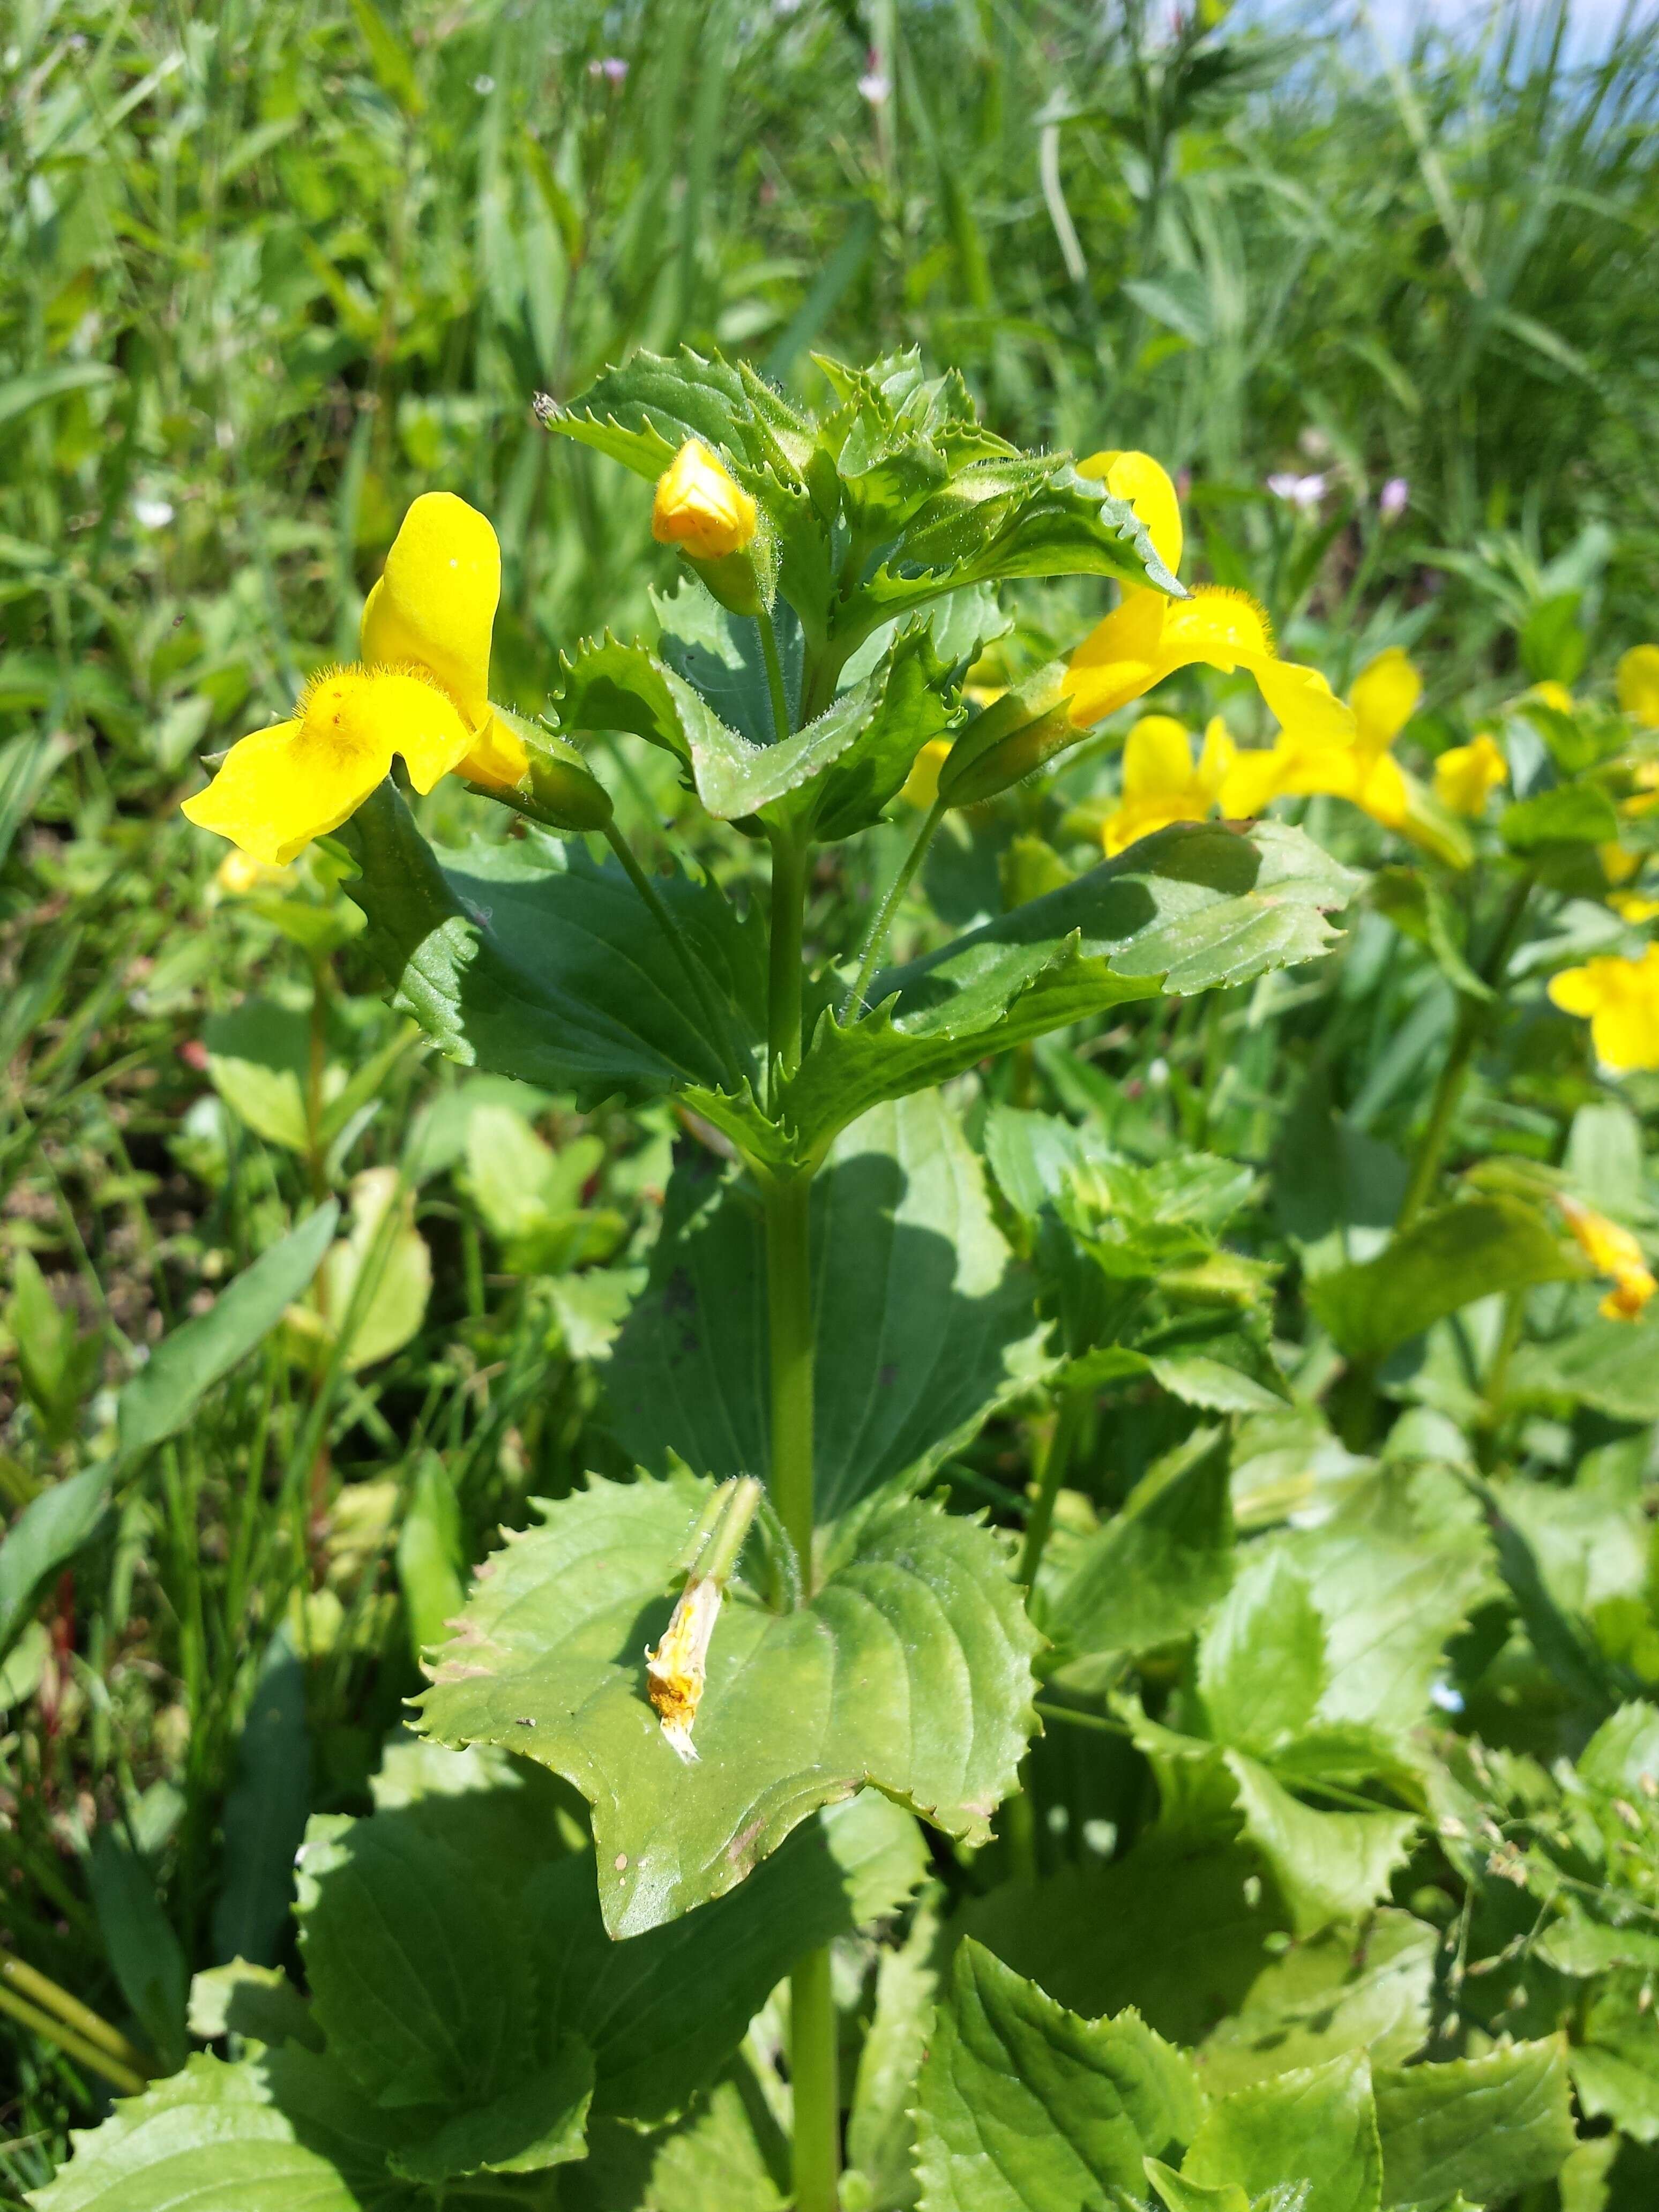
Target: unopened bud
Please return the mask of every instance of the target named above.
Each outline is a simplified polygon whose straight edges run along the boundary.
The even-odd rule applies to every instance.
[[[956,740],[939,778],[939,796],[950,807],[967,806],[990,799],[1034,771],[1059,752],[1079,742],[1085,733],[1072,720],[1066,689],[1067,665],[1055,660],[1006,692],[966,726]]]
[[[754,500],[735,481],[715,453],[698,439],[687,440],[657,483],[652,516],[653,537],[659,543],[673,544],[698,562],[718,562],[747,549],[757,533],[757,513]]]

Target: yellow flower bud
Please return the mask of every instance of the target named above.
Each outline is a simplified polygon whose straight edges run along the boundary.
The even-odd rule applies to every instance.
[[[659,543],[675,544],[694,560],[717,561],[746,550],[755,536],[758,519],[755,501],[733,479],[718,457],[699,440],[693,438],[683,445],[670,467],[657,482],[652,519],[653,537]]]

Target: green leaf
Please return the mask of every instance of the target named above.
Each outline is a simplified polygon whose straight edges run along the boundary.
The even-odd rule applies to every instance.
[[[109,363],[89,361],[65,362],[0,381],[0,424],[5,423],[68,392],[100,386],[115,380],[118,372]]]
[[[1553,2179],[1575,2144],[1565,2038],[1555,2037],[1500,2046],[1482,2057],[1375,2072],[1374,2087],[1382,2149],[1385,2199],[1390,2205],[1439,2204],[1459,2191],[1473,2202],[1504,2202],[1529,2186]]]
[[[89,1884],[106,1954],[123,1995],[140,2024],[146,2041],[165,2070],[174,2069],[185,2061],[189,1974],[182,1947],[161,1903],[150,1867],[122,1832],[107,1824],[96,1829],[88,1864]]]
[[[817,1158],[836,1131],[878,1102],[940,1083],[990,1054],[1131,999],[1243,982],[1269,969],[1317,957],[1333,940],[1323,911],[1345,902],[1357,880],[1296,830],[1265,823],[1248,840],[1218,825],[1177,825],[932,955],[878,977],[869,1002],[877,1010],[844,1026],[828,1012],[818,1024],[799,1072],[783,1089],[779,1110],[800,1158]]]
[[[1177,2151],[1194,2137],[1202,2108],[1188,2062],[1129,2011],[1113,2020],[1085,2021],[1072,2014],[969,1939],[957,1951],[950,1997],[942,2004],[919,2085],[917,2165],[922,2212],[1000,2212],[1012,2202],[1034,2212],[1070,2212],[1119,2188],[1139,2194],[1146,2156]]]
[[[683,2112],[724,2068],[767,1996],[803,1954],[900,1910],[926,1872],[926,1850],[915,1819],[875,1791],[866,1790],[809,1819],[736,1891],[665,1925],[617,1944],[606,1934],[599,1907],[594,1865],[587,1854],[576,1855],[532,1880],[523,1908],[544,2002],[592,2049],[597,2080],[595,2112],[653,2125]]]
[[[721,606],[696,576],[683,574],[674,592],[651,593],[652,605],[662,629],[659,655],[719,721],[757,747],[769,747],[777,738],[769,682],[758,623]],[[800,628],[787,605],[775,607],[775,630],[791,722],[799,720],[805,647]]]
[[[872,2014],[860,2053],[847,2124],[847,2161],[877,2205],[907,2205],[915,2202],[915,2084],[931,2033],[940,1976],[936,1960],[940,1933],[936,1894],[923,1899],[901,1946],[884,1948],[878,1958]]]
[[[60,766],[76,749],[75,740],[63,732],[42,730],[17,735],[0,745],[0,863],[8,856],[18,830],[31,816],[40,799]],[[0,421],[4,420],[4,394],[9,386],[0,386]]]
[[[1236,1580],[1200,1640],[1196,1679],[1213,1739],[1243,1750],[1267,1753],[1308,1723],[1326,1686],[1325,1630],[1307,1582],[1286,1558],[1271,1555],[1254,1557]]]
[[[459,1613],[465,1602],[464,1576],[467,1564],[463,1541],[459,1500],[447,1468],[436,1454],[428,1452],[421,1458],[398,1533],[396,1554],[398,1581],[408,1619],[410,1640],[417,1662],[422,1651],[444,1641],[447,1624]]]
[[[645,1694],[644,1648],[665,1628],[689,1539],[710,1486],[679,1477],[621,1485],[593,1479],[586,1491],[541,1507],[545,1523],[491,1559],[422,1704],[422,1728],[442,1742],[510,1746],[567,1776],[592,1803],[605,1923],[614,1936],[639,1934],[731,1889],[813,1809],[872,1783],[949,1832],[982,1841],[994,1807],[1010,1790],[1031,1720],[1031,1659],[1035,1643],[999,1541],[980,1526],[912,1503],[872,1515],[806,1607],[774,1614],[734,1584],[714,1632],[695,1735],[700,1760],[683,1765],[662,1733]],[[855,1701],[840,1697],[837,1685],[859,1678],[869,1684]]]
[[[1552,846],[1573,843],[1597,845],[1617,842],[1620,828],[1618,814],[1609,796],[1600,786],[1584,781],[1564,785],[1507,805],[1499,819],[1499,832],[1510,851],[1527,855]]]
[[[419,2212],[424,2200],[413,2191],[386,2184],[386,2152],[398,2138],[398,2125],[339,2088],[323,2063],[308,2053],[285,2050],[232,2065],[198,2053],[190,2057],[182,2071],[118,2105],[99,2129],[72,2133],[74,2155],[52,2182],[29,2197],[37,2212]]]
[[[561,2039],[552,2062],[515,2081],[487,2106],[454,2113],[423,2140],[392,2152],[390,2162],[394,2172],[434,2186],[453,2177],[482,2172],[538,2172],[586,2156],[585,2131],[593,2081],[593,2060],[586,2045],[574,2037]]]
[[[310,1363],[320,1367],[334,1346],[343,1340],[343,1367],[352,1375],[398,1351],[416,1334],[423,1321],[431,1286],[431,1255],[413,1222],[414,1192],[393,1166],[365,1169],[351,1181],[351,1230],[325,1253],[314,1299],[289,1311],[290,1341]]]
[[[1066,1579],[1041,1610],[1040,1622],[1063,1651],[1139,1653],[1189,1635],[1228,1590],[1233,1564],[1228,1451],[1224,1437],[1209,1429],[1159,1462],[1136,1486],[1121,1510],[1073,1554]]]
[[[1242,2186],[1231,2182],[1213,2188],[1182,2176],[1155,2159],[1147,2159],[1144,2168],[1168,2212],[1250,2212],[1249,2199]]]
[[[1542,1396],[1570,1399],[1616,1420],[1647,1423],[1659,1419],[1659,1331],[1651,1322],[1631,1322],[1597,1316],[1565,1336],[1547,1343],[1523,1345],[1516,1354],[1508,1389],[1512,1397]]]
[[[1197,2044],[1223,2018],[1238,2009],[1267,1963],[1266,1940],[1286,1924],[1281,1906],[1263,1884],[1256,1855],[1233,1842],[1172,1838],[1158,1825],[1123,1856],[1106,1865],[1073,1866],[1039,1883],[1006,1884],[965,1906],[960,1927],[1073,2010],[1091,2014],[1133,2005],[1164,2038],[1185,2045]]]
[[[829,768],[799,817],[817,841],[836,842],[878,822],[902,787],[922,746],[945,732],[953,717],[953,696],[945,696],[947,667],[928,629],[917,626],[902,632],[868,680],[842,695],[843,700],[858,702],[858,723],[854,739]]]
[[[1374,2064],[1401,2064],[1416,2054],[1427,2035],[1438,1934],[1407,1914],[1385,1907],[1356,1925],[1332,1928],[1319,1936],[1294,1944],[1265,1966],[1235,2011],[1218,2024],[1194,2055],[1200,2081],[1211,2096],[1222,2095],[1283,2072],[1317,2066],[1346,2053],[1365,2051]]]
[[[1246,1835],[1271,1869],[1298,1935],[1311,1935],[1334,1921],[1353,1917],[1387,1893],[1391,1871],[1404,1861],[1419,1826],[1416,1816],[1381,1811],[1370,1813],[1315,1809],[1301,1802],[1278,1782],[1264,1765],[1231,1750],[1224,1759],[1235,1783]]]
[[[309,2004],[279,1967],[252,1964],[239,1957],[222,1966],[197,1972],[190,1983],[188,2024],[191,2035],[206,2041],[232,2034],[271,2045],[291,2040],[319,2051],[323,2040],[312,2019]]]
[[[122,1458],[131,1460],[184,1428],[205,1393],[263,1341],[313,1279],[331,1239],[340,1208],[331,1199],[272,1246],[224,1289],[207,1313],[182,1323],[165,1338],[141,1371],[123,1387],[117,1403],[117,1431]]]
[[[234,1773],[222,1807],[223,1856],[212,1925],[216,1952],[220,1960],[240,1958],[264,1963],[277,1957],[294,1894],[294,1866],[311,1807],[312,1760],[307,1720],[306,1669],[284,1627],[273,1635],[264,1652],[236,1750]]]
[[[208,1071],[214,1085],[241,1121],[260,1136],[290,1151],[303,1153],[311,1141],[307,1103],[311,1049],[311,1020],[306,1012],[252,997],[228,1012],[215,1015],[204,1025],[203,1040],[208,1052]]]
[[[817,1516],[831,1520],[889,1481],[918,1481],[973,1435],[996,1406],[1030,1389],[1045,1370],[1031,1279],[1012,1260],[988,1208],[981,1168],[951,1109],[927,1092],[878,1109],[842,1134],[812,1191],[817,1346],[814,1470]],[[676,1454],[700,1474],[767,1473],[770,1462],[764,1234],[757,1198],[747,1182],[719,1178],[696,1157],[677,1172],[647,1294],[636,1303],[617,1342],[605,1381],[617,1432],[630,1457],[657,1472]]]
[[[568,435],[653,480],[662,474],[685,441],[695,436],[714,448],[749,458],[752,410],[740,374],[717,356],[708,360],[684,347],[672,359],[639,351],[621,368],[609,369],[567,407],[544,398],[538,401],[538,412],[548,430]]]
[[[1479,1297],[1581,1275],[1583,1267],[1537,1210],[1510,1199],[1488,1197],[1457,1203],[1419,1217],[1372,1260],[1323,1273],[1308,1285],[1307,1297],[1315,1316],[1345,1352],[1356,1358],[1376,1359]]]
[[[750,2066],[739,2061],[695,2111],[667,2131],[647,2136],[617,2122],[598,2122],[591,2132],[588,2159],[561,2179],[559,2212],[788,2212],[775,2175],[787,2167],[787,2154]]]
[[[1571,2057],[1571,2075],[1581,2106],[1588,2118],[1607,2117],[1621,2132],[1646,2145],[1659,2140],[1659,2025],[1651,2008],[1651,1972],[1628,1971],[1605,1977],[1589,2002]]]
[[[616,1092],[635,1103],[678,1085],[721,1083],[721,1063],[658,923],[621,872],[534,834],[510,846],[475,846],[445,866],[418,832],[402,799],[388,783],[370,798],[340,836],[353,848],[362,872],[347,887],[369,918],[365,943],[390,980],[395,1000],[452,1059],[594,1103]],[[740,1033],[756,1041],[764,1031],[764,951],[712,885],[673,878],[657,886]]]
[[[43,1490],[26,1505],[0,1543],[0,1657],[9,1651],[30,1620],[44,1588],[99,1530],[109,1503],[112,1470],[106,1463],[99,1463]]]
[[[1315,2068],[1281,2074],[1227,2095],[1211,2108],[1182,2164],[1182,2176],[1211,2186],[1238,2184],[1252,2199],[1282,2185],[1306,2186],[1303,2212],[1378,2212],[1382,2198],[1382,2166],[1369,2063],[1363,2053],[1351,2053]]]

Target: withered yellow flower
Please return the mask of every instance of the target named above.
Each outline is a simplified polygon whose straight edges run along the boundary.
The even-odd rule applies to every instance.
[[[1561,1011],[1589,1019],[1594,1050],[1601,1063],[1617,1073],[1659,1066],[1659,945],[1650,945],[1637,959],[1601,956],[1557,974],[1548,986],[1548,996]]]
[[[394,755],[402,756],[415,788],[424,793],[453,769],[492,787],[515,784],[529,766],[526,750],[488,701],[488,674],[493,623],[500,591],[500,553],[495,532],[486,518],[453,495],[424,494],[411,504],[363,611],[359,664],[323,672],[306,688],[293,720],[250,734],[233,747],[210,787],[183,804],[187,818],[231,840],[250,860],[285,866],[313,840],[343,823],[389,773]]]
[[[1647,1265],[1642,1248],[1628,1230],[1565,1193],[1558,1197],[1559,1206],[1581,1249],[1596,1272],[1612,1279],[1613,1287],[1599,1305],[1601,1315],[1610,1319],[1637,1321],[1659,1285]]]
[[[694,1576],[685,1584],[659,1648],[646,1654],[649,1698],[659,1718],[664,1736],[684,1762],[694,1763],[699,1759],[690,1735],[705,1686],[708,1652],[722,1602],[723,1583],[719,1578]]]
[[[717,455],[702,440],[688,439],[657,483],[652,513],[652,535],[659,543],[674,544],[695,560],[716,561],[746,550],[754,538],[758,522],[756,503],[730,474]]]
[[[1483,813],[1490,793],[1509,780],[1509,766],[1505,756],[1491,734],[1481,732],[1468,745],[1450,748],[1440,754],[1435,762],[1433,787],[1437,800],[1455,812],[1475,818]]]
[[[1229,674],[1240,667],[1250,674],[1271,710],[1287,731],[1340,744],[1352,739],[1354,719],[1317,672],[1279,659],[1265,611],[1243,594],[1219,586],[1198,586],[1187,599],[1176,600],[1149,586],[1126,586],[1120,604],[1072,655],[1067,682],[1073,721],[1086,728],[1148,691],[1181,668],[1200,663]],[[1170,572],[1176,573],[1183,548],[1183,528],[1175,486],[1159,463],[1143,453],[1129,451],[1101,453],[1079,464],[1080,474],[1104,482],[1109,493],[1129,502]]]

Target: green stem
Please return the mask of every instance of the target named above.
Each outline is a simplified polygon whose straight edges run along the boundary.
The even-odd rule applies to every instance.
[[[837,2212],[840,2153],[837,2025],[830,1975],[830,1952],[826,1945],[805,1955],[792,1973],[790,2067],[793,2104],[793,2203],[796,2212]]]
[[[1396,1236],[1410,1225],[1434,1187],[1467,1076],[1486,1021],[1486,1003],[1466,995],[1462,1000],[1452,1041],[1431,1100],[1428,1120],[1416,1150],[1395,1226]],[[1499,986],[1533,887],[1534,877],[1526,873],[1512,890],[1493,942],[1481,969],[1481,980],[1495,988]]]
[[[1088,1407],[1090,1394],[1085,1390],[1072,1390],[1061,1401],[1028,1522],[1017,1576],[1029,1591],[1034,1583],[1052,1524],[1055,1502],[1082,1422]]]
[[[604,824],[603,835],[658,925],[694,994],[735,1091],[742,1091],[745,1080],[732,1038],[725,1008],[721,1006],[707,975],[685,940],[667,907],[612,817]]]
[[[915,876],[948,805],[939,798],[927,814],[904,860],[880,903],[862,947],[857,975],[840,1009],[843,1024],[853,1012],[861,1008],[895,911]]]
[[[803,933],[808,847],[786,830],[771,832],[772,868],[769,995],[769,1056],[773,1085],[794,1071],[800,1056],[803,984]]]
[[[756,617],[759,632],[770,698],[775,740],[779,742],[790,734],[792,726],[787,704],[787,691],[775,631],[770,611],[763,601]]]
[[[775,1507],[799,1558],[802,1595],[810,1597],[813,1582],[813,1429],[814,1350],[810,1236],[810,1176],[803,1174],[769,1184],[766,1201],[771,1403],[771,1488]],[[840,2106],[837,2077],[837,2032],[827,1947],[805,1954],[792,1973],[791,2071],[794,2115],[793,2170],[796,2212],[834,2212],[837,2201]]]
[[[136,2094],[145,2087],[146,2075],[132,2069],[48,2014],[13,1994],[9,1989],[0,1984],[0,2011],[44,2039],[55,2045],[79,2063],[96,2074],[124,2094]]]

